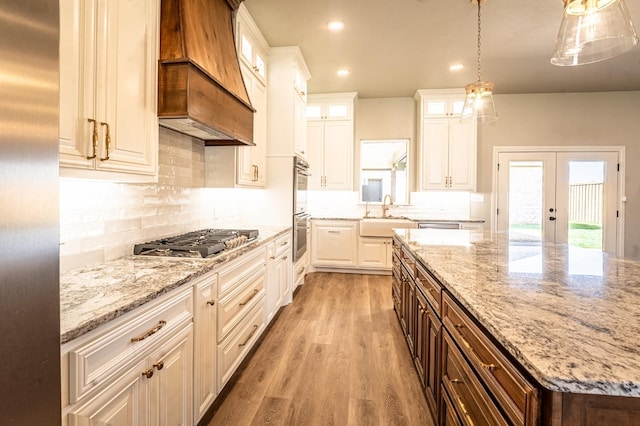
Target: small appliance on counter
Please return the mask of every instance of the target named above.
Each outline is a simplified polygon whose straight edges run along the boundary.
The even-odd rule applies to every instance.
[[[259,234],[258,230],[214,229],[204,229],[175,236],[135,245],[134,250],[135,255],[161,256],[178,257],[194,257],[205,258],[220,254],[225,250],[236,248],[256,239]]]

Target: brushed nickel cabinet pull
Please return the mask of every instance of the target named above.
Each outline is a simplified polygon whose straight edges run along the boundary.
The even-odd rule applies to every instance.
[[[258,289],[254,289],[252,294],[244,301],[239,303],[239,306],[244,306],[250,302],[258,293],[259,291]]]
[[[150,368],[142,373],[142,375],[149,379],[150,378],[153,376],[154,372],[153,368]]]
[[[106,143],[105,141],[106,156],[99,159],[102,161],[106,161],[110,159],[109,155],[111,140],[110,132],[110,128],[109,124],[105,122],[101,122],[100,125],[102,126],[106,126]]]
[[[92,155],[88,156],[86,156],[86,159],[93,159],[97,157],[97,153],[96,155],[97,150],[98,136],[97,124],[96,120],[90,118],[89,117],[88,122],[93,124],[92,137]]]
[[[253,336],[257,330],[258,329],[258,325],[254,325],[252,331],[244,342],[241,343],[237,346],[241,347],[245,346]]]
[[[131,338],[131,342],[133,343],[141,341],[151,336],[159,331],[167,324],[165,320],[160,320],[157,326],[156,326],[142,335],[135,337]]]

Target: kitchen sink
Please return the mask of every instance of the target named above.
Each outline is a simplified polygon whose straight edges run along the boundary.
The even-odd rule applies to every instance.
[[[398,217],[388,217],[384,218],[380,217],[378,218],[364,218],[360,220],[359,234],[363,237],[384,237],[389,238],[393,236],[392,229],[395,228],[417,228],[417,223],[409,219]]]

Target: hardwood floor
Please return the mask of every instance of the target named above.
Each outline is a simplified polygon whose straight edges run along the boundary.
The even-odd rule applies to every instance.
[[[240,374],[208,425],[433,425],[415,370],[391,303],[391,276],[325,273],[308,274],[305,283],[296,295],[292,304],[284,308],[260,346]]]

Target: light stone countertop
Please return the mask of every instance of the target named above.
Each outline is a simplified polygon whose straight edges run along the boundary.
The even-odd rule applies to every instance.
[[[526,242],[509,242],[507,235],[476,231],[407,229],[394,231],[454,296],[520,363],[541,385],[552,391],[640,397],[640,262],[562,244]]]
[[[170,291],[255,248],[265,245],[279,236],[291,231],[291,227],[252,227],[259,230],[259,238],[239,248],[226,251],[221,255],[203,259],[144,256],[127,256],[122,258],[64,272],[60,277],[61,335],[61,343],[66,343],[96,328],[101,325],[122,315]]]
[[[423,217],[412,215],[407,216],[401,215],[393,215],[386,218],[391,219],[407,219],[416,222],[446,223],[485,223],[485,220],[465,219],[438,219]],[[312,220],[350,220],[373,219],[386,219],[384,217],[371,215],[366,218],[361,215],[357,216],[355,215],[344,215],[340,216],[336,215],[320,215],[311,217]]]

